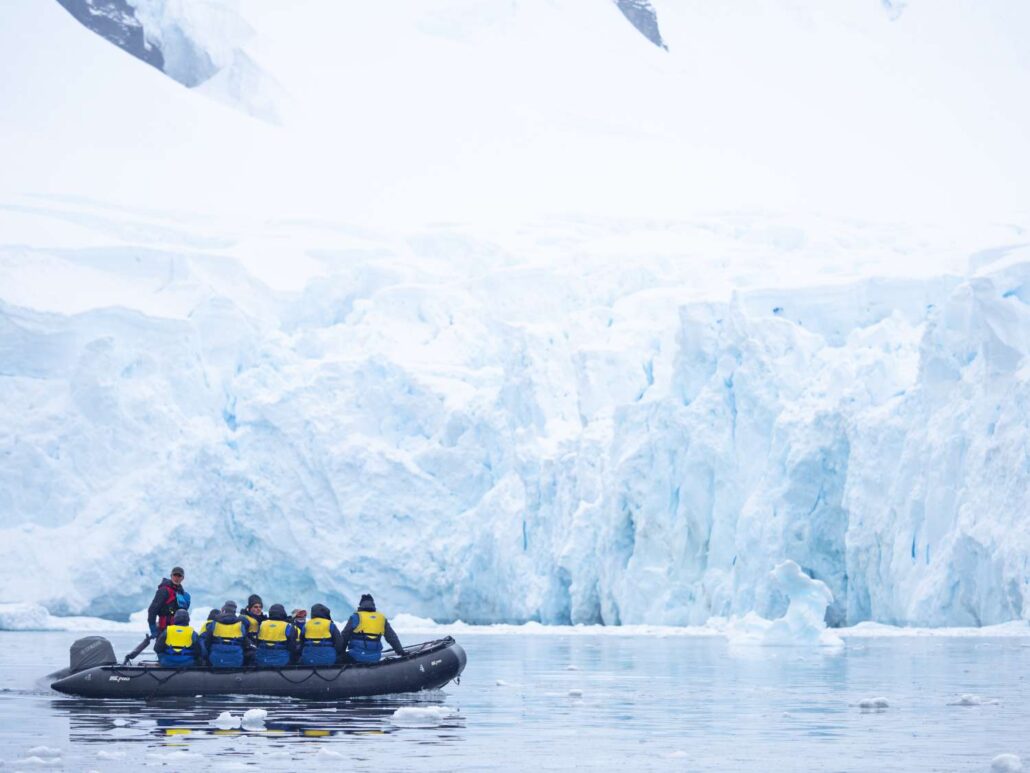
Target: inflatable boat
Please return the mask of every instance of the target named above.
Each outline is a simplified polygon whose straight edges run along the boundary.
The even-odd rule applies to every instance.
[[[217,695],[259,695],[330,700],[437,689],[459,678],[466,664],[466,653],[451,637],[406,648],[403,656],[386,656],[378,663],[312,667],[296,665],[274,668],[245,667],[238,669],[214,670],[207,667],[167,668],[156,664],[118,665],[111,644],[102,637],[94,636],[76,641],[71,650],[71,666],[50,676],[53,689],[66,694],[90,698],[142,698]]]

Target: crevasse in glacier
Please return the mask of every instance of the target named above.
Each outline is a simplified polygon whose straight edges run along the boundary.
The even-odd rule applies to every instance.
[[[343,605],[370,588],[392,608],[446,620],[693,624],[752,611],[772,619],[786,611],[786,600],[765,578],[787,559],[833,592],[827,622],[977,625],[1030,617],[1028,575],[1030,264],[1015,259],[960,277],[861,280],[827,287],[740,291],[727,301],[693,300],[630,267],[571,284],[542,269],[487,268],[472,278],[442,280],[385,260],[311,281],[301,294],[276,293],[199,257],[165,264],[153,257],[136,278],[184,296],[189,313],[158,318],[120,307],[66,314],[0,306],[0,381],[5,415],[0,438],[0,601],[41,603],[58,613],[123,615],[142,606],[171,562],[186,564],[193,593],[214,600],[256,589],[301,605],[323,596]],[[210,289],[219,275],[237,289],[236,299]]]

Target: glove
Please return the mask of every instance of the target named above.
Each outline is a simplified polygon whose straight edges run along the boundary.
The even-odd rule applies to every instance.
[[[149,628],[149,632],[151,637],[155,637],[157,634],[157,628],[156,624],[150,624]]]

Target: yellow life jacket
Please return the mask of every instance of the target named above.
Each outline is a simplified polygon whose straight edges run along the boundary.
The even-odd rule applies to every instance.
[[[324,642],[331,638],[330,626],[332,625],[332,621],[325,618],[312,618],[306,622],[303,629],[304,639]]]
[[[244,636],[242,622],[238,621],[234,623],[228,624],[221,623],[216,620],[213,626],[212,634],[214,638],[231,640],[236,639],[240,639]]]
[[[248,622],[248,635],[252,636],[257,635],[260,625],[258,620],[248,613],[244,613],[240,616]]]
[[[354,633],[363,635],[364,639],[377,640],[384,635],[387,620],[385,616],[380,613],[371,611],[359,610],[355,613],[358,615],[359,621],[353,630]]]
[[[166,636],[165,641],[167,646],[172,648],[181,649],[187,648],[191,646],[193,642],[194,629],[189,626],[171,625],[166,627]]]
[[[261,623],[257,638],[262,643],[266,643],[270,645],[287,641],[286,631],[289,624],[285,621],[277,620],[266,620]]]

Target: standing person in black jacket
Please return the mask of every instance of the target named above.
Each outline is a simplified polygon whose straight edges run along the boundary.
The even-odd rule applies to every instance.
[[[183,587],[184,572],[181,567],[177,566],[172,569],[171,578],[164,578],[160,584],[151,603],[148,608],[147,622],[151,636],[155,637],[171,623],[175,612],[180,609],[188,610],[190,605],[190,595]]]

